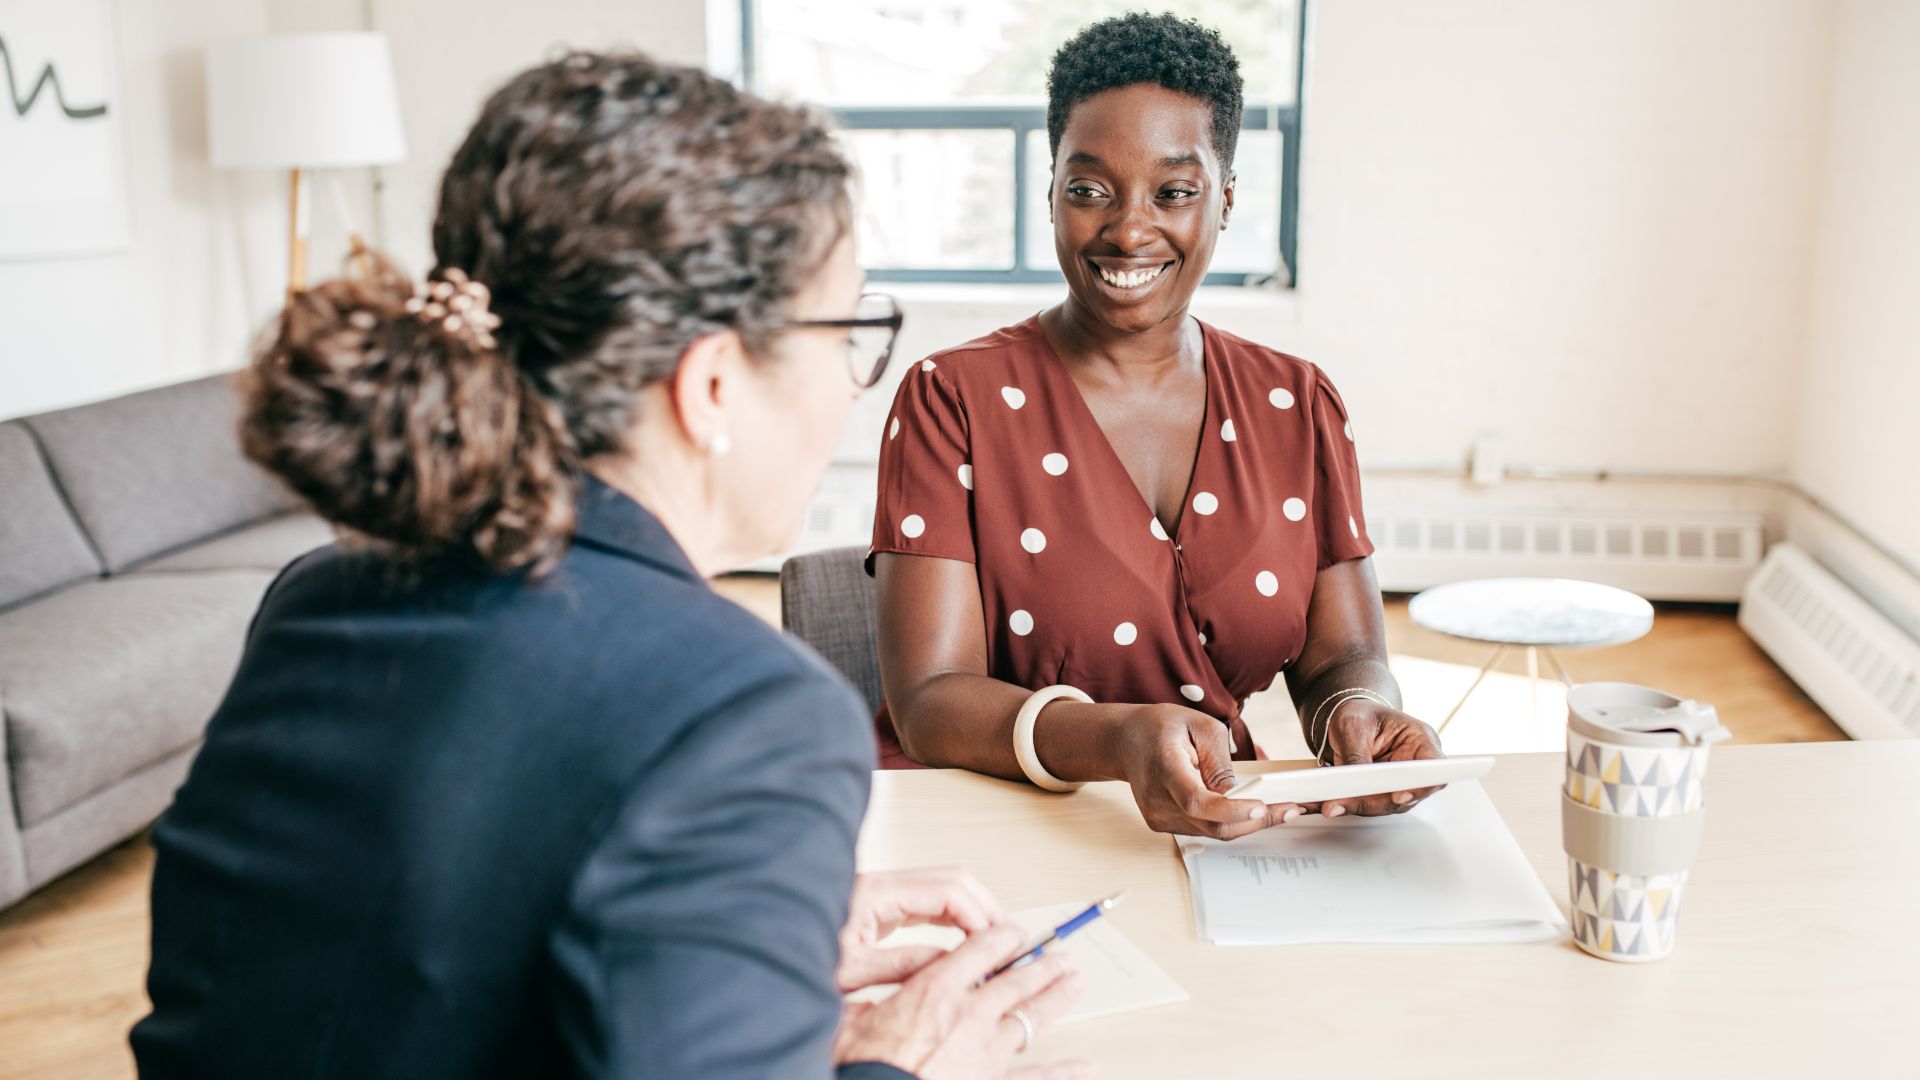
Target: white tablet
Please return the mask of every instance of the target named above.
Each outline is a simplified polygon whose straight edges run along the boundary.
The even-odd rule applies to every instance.
[[[1321,767],[1259,774],[1247,777],[1226,793],[1228,797],[1258,799],[1267,803],[1314,803],[1431,787],[1482,777],[1492,769],[1495,759],[1490,756],[1474,756]]]

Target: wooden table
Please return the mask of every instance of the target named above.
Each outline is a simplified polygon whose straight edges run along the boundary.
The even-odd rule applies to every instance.
[[[969,866],[1010,910],[1133,890],[1111,919],[1192,994],[1190,1003],[1048,1030],[1029,1056],[1038,1061],[1084,1056],[1100,1063],[1104,1078],[1375,1077],[1606,1077],[1920,1077],[1920,741],[1717,747],[1710,766],[1705,846],[1691,877],[1674,954],[1656,964],[1626,965],[1594,959],[1571,945],[1217,947],[1196,939],[1185,873],[1168,837],[1147,831],[1123,784],[1095,784],[1067,797],[956,770],[878,773],[860,848],[863,869],[954,863]],[[1483,785],[1563,912],[1568,881],[1559,836],[1559,754],[1505,755]],[[1242,769],[1305,767],[1291,762]]]

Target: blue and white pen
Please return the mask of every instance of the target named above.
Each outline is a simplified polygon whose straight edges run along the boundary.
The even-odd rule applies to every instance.
[[[1026,952],[1002,965],[989,974],[983,982],[990,980],[1012,969],[1024,966],[1038,960],[1044,955],[1047,948],[1090,924],[1121,901],[1128,894],[1126,889],[1097,902],[1053,930],[1049,935]]]

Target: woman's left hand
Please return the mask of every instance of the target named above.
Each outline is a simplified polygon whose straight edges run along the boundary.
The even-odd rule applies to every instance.
[[[1361,700],[1340,704],[1329,724],[1327,763],[1337,766],[1445,757],[1433,727],[1403,712],[1366,700]],[[1436,786],[1325,802],[1318,809],[1326,818],[1350,813],[1371,816],[1404,813],[1440,788]]]
[[[999,904],[979,881],[958,866],[860,874],[855,879],[847,921],[840,934],[841,958],[835,981],[843,994],[869,986],[900,983],[927,964],[948,952],[935,946],[916,945],[882,948],[878,943],[903,926],[929,924],[957,928],[971,935],[1005,920]]]

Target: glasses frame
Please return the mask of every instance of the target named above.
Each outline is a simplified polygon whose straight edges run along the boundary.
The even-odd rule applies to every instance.
[[[897,299],[888,293],[869,291],[861,293],[861,303],[876,299],[884,300],[891,311],[891,315],[860,318],[789,320],[775,323],[771,328],[775,330],[828,329],[889,329],[890,335],[887,343],[868,373],[856,370],[854,357],[848,359],[848,375],[857,387],[864,390],[877,385],[888,367],[904,318]]]

